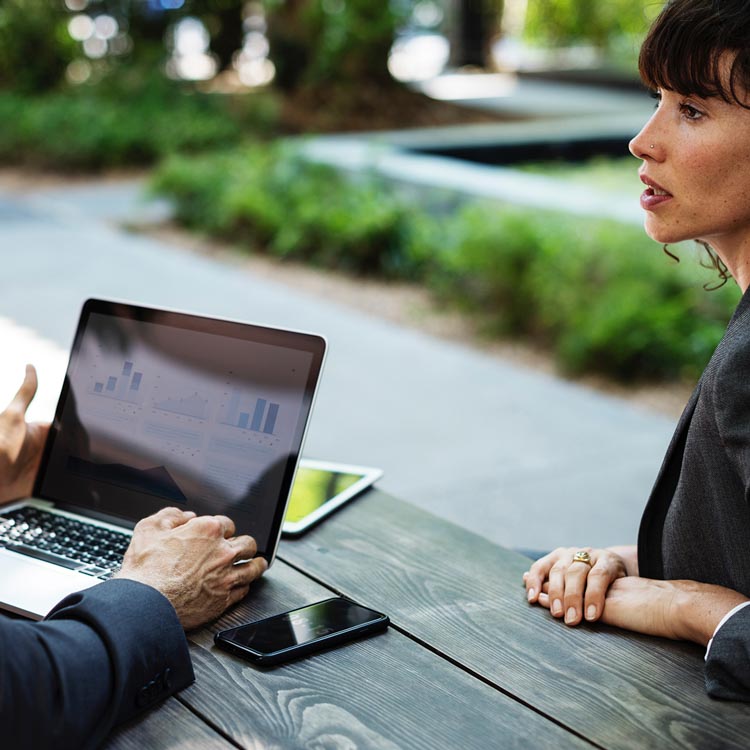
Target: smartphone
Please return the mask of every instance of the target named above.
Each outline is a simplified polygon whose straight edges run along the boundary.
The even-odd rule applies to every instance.
[[[304,607],[219,632],[213,637],[216,645],[259,665],[269,665],[278,664],[364,636],[386,629],[390,621],[386,615],[340,597],[334,597]]]

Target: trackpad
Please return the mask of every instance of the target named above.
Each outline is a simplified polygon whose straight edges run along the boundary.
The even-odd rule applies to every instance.
[[[102,581],[98,579],[15,553],[0,548],[0,607],[34,619],[42,619],[52,607],[69,594],[92,586]]]

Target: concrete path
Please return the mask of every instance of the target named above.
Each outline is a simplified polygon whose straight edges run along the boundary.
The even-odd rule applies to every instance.
[[[324,333],[330,341],[330,354],[305,451],[307,456],[382,466],[386,471],[381,488],[505,545],[547,548],[561,543],[602,545],[635,540],[639,516],[673,428],[673,420],[647,413],[616,399],[384,321],[239,271],[236,267],[187,253],[174,246],[123,231],[111,223],[141,215],[160,216],[164,206],[139,204],[139,183],[123,182],[40,189],[21,195],[0,191],[0,334],[3,344],[0,391],[3,401],[10,396],[27,360],[40,363],[43,388],[35,415],[49,416],[59,387],[80,304],[89,296],[113,297]]]
[[[527,120],[442,127],[418,128],[370,133],[337,134],[303,139],[302,146],[309,158],[343,169],[370,170],[393,180],[422,189],[438,189],[452,191],[459,195],[504,201],[512,204],[585,216],[608,217],[622,222],[642,224],[643,216],[637,198],[643,188],[637,176],[638,162],[633,158],[632,185],[624,186],[622,191],[579,185],[544,175],[524,173],[516,169],[462,160],[424,152],[471,146],[514,146],[538,141],[561,144],[609,139],[622,142],[622,157],[628,158],[626,144],[652,115],[654,102],[645,91],[625,91],[575,84],[536,80],[504,74],[472,74],[449,73],[413,87],[434,97],[472,108],[481,108],[515,117],[534,117]]]

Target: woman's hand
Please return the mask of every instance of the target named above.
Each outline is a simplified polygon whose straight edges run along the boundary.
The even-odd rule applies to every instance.
[[[49,424],[27,423],[25,417],[26,411],[37,390],[37,377],[35,369],[32,365],[27,365],[25,379],[19,390],[9,405],[0,415],[0,504],[31,495],[31,493],[49,428]]]
[[[571,626],[579,624],[584,616],[587,621],[595,621],[602,615],[607,590],[616,580],[630,574],[636,560],[635,547],[623,547],[616,550],[569,547],[557,549],[536,561],[524,575],[528,601],[548,608],[554,617],[563,617],[566,624]],[[588,553],[591,563],[574,561],[574,555],[582,550]]]
[[[606,624],[641,633],[674,639],[692,641],[706,646],[724,616],[736,606],[748,600],[744,595],[728,588],[686,580],[654,580],[632,576],[614,581],[608,590],[601,622]]]

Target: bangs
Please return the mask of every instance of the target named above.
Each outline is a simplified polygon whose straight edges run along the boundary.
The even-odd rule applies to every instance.
[[[705,98],[716,97],[749,109],[748,94],[750,87],[750,15],[747,2],[733,2],[729,0],[670,0],[652,26],[641,48],[639,59],[639,71],[642,79],[647,86]]]

